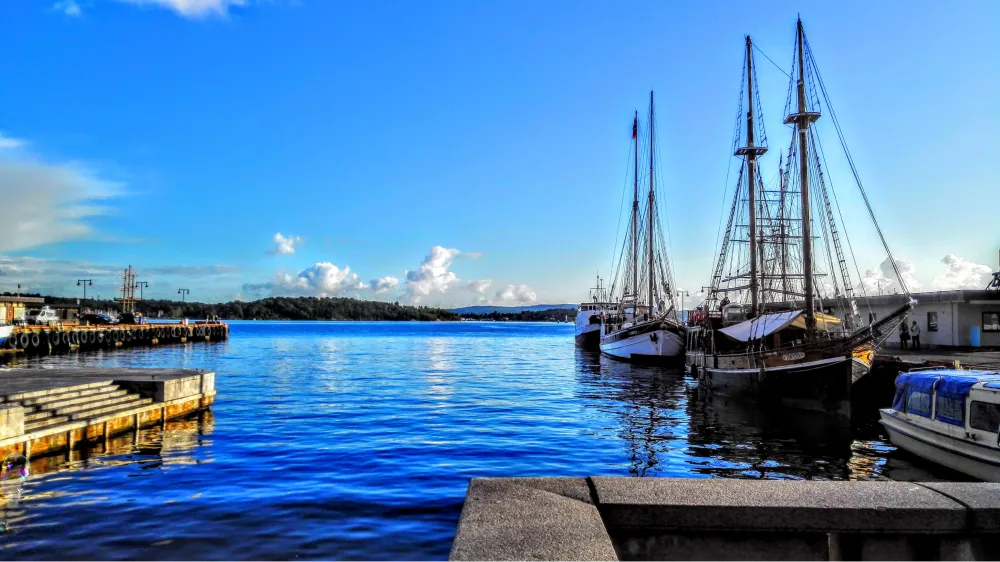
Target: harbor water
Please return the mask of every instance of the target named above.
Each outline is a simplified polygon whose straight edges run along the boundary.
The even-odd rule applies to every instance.
[[[4,482],[2,557],[8,559],[446,559],[470,477],[628,475],[643,477],[926,480],[955,478],[892,449],[876,424],[852,430],[828,424],[823,418],[766,412],[751,404],[704,395],[693,379],[678,371],[630,366],[575,349],[572,324],[480,322],[440,323],[232,322],[229,341],[170,347],[91,352],[22,360],[18,367],[90,366],[199,368],[215,371],[218,396],[210,413],[141,432],[137,444],[128,436],[107,448],[41,459],[19,491]]]

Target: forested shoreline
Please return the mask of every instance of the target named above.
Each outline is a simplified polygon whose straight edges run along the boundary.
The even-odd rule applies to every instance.
[[[204,318],[212,316],[227,320],[345,320],[368,321],[456,321],[463,320],[522,321],[542,321],[555,322],[573,318],[577,311],[570,309],[553,309],[538,311],[508,312],[494,312],[483,314],[460,314],[440,308],[339,297],[270,297],[252,301],[233,301],[225,303],[207,303],[152,299],[139,300],[135,304],[135,309],[150,318]],[[43,297],[48,305],[80,305],[82,309],[95,310],[120,310],[120,303],[105,299],[82,299],[31,294],[21,294],[25,296]]]

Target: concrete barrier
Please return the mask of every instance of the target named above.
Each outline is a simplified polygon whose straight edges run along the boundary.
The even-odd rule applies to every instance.
[[[452,560],[679,560],[683,559],[748,560],[825,560],[922,559],[967,560],[996,559],[1000,556],[1000,483],[952,483],[775,481],[592,477],[588,478],[543,478],[475,479],[471,482],[451,553]]]
[[[24,409],[20,405],[14,404],[0,404],[0,440],[21,435],[24,433]]]

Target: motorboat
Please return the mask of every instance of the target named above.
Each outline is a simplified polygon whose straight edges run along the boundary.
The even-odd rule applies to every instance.
[[[902,373],[895,380],[896,389],[892,407],[880,410],[880,422],[885,428],[893,445],[914,455],[981,480],[1000,481],[1000,371],[973,371],[946,369]]]

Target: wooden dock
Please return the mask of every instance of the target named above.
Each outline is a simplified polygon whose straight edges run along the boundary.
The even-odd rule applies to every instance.
[[[14,369],[0,370],[0,458],[12,453],[20,453],[27,457],[70,450],[86,442],[106,442],[111,436],[166,422],[210,407],[215,397],[215,374],[207,371],[175,369],[132,369],[69,368],[65,369]]]
[[[80,350],[99,349],[109,349],[125,347],[183,343],[197,341],[220,341],[228,339],[229,331],[228,325],[220,322],[196,322],[188,324],[132,324],[94,325],[20,326],[15,328],[5,345],[8,350],[18,350],[27,355],[43,355]]]

